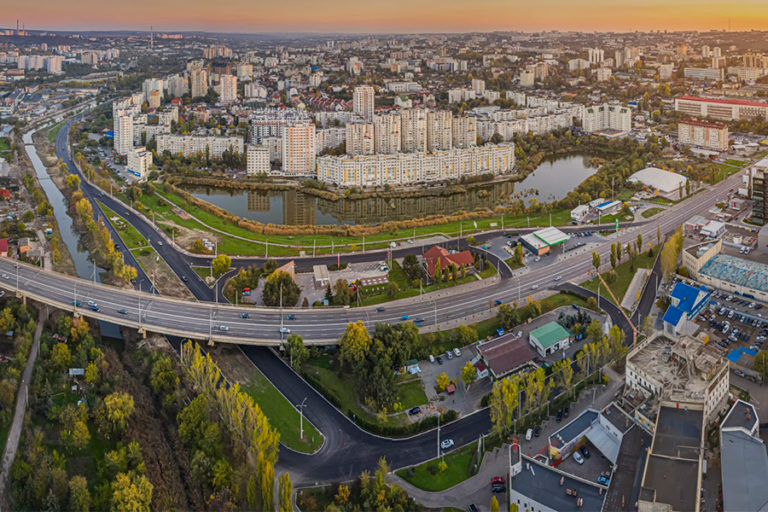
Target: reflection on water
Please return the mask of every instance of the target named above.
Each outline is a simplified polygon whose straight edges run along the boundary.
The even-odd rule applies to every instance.
[[[237,216],[267,224],[307,225],[350,224],[366,223],[375,224],[390,220],[404,220],[438,214],[448,215],[463,210],[467,211],[504,205],[518,197],[534,197],[537,190],[539,200],[543,202],[560,199],[597,170],[588,166],[588,157],[568,156],[551,161],[544,162],[521,182],[502,182],[471,190],[465,193],[445,196],[428,196],[387,199],[382,198],[330,201],[294,190],[266,192],[197,188],[189,189],[193,195],[225,209]]]

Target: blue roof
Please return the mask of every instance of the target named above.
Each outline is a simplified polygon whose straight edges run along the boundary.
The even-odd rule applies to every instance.
[[[709,293],[706,287],[702,286],[698,288],[689,285],[682,282],[677,282],[674,287],[670,297],[679,300],[677,307],[685,312],[690,314],[694,309],[697,304],[696,300],[698,297],[700,292]]]
[[[729,361],[736,363],[737,363],[741,356],[741,346],[739,349],[735,349],[730,352],[726,357]]]
[[[677,326],[681,319],[683,315],[684,311],[677,307],[672,305],[670,305],[664,315],[663,321],[672,325]]]

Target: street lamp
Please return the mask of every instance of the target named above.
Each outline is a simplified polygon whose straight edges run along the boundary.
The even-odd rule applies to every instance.
[[[307,400],[306,396],[301,403],[296,405],[296,408],[299,410],[300,414],[300,439],[303,439],[303,410],[307,405],[306,400],[307,402]]]

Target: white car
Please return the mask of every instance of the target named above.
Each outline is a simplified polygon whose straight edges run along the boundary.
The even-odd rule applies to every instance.
[[[453,349],[453,353],[454,353],[456,357],[460,357],[461,356],[461,352],[459,348],[458,347]]]
[[[4,273],[2,275],[3,280],[4,279],[9,279],[9,278],[8,274]]]
[[[230,330],[229,326],[225,325],[220,325],[219,328],[222,331],[228,331]]]
[[[288,334],[291,332],[289,328],[285,327],[281,327],[279,331],[282,334]]]
[[[559,275],[558,275],[554,277],[554,281],[558,281],[562,279],[563,278]]]
[[[533,290],[537,290],[539,287],[540,286],[535,284],[531,286],[532,291]]]
[[[451,439],[447,439],[440,442],[441,449],[446,450],[454,446],[454,441]]]
[[[584,464],[584,460],[581,454],[577,451],[576,450],[573,454],[573,457],[576,462],[580,465]]]

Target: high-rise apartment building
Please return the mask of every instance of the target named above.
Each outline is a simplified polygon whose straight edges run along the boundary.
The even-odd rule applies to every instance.
[[[145,147],[140,147],[128,151],[127,156],[127,164],[126,169],[140,180],[144,180],[149,172],[153,162],[153,157],[151,151],[147,151]]]
[[[183,96],[189,92],[189,87],[188,80],[186,77],[177,74],[169,77],[166,81],[166,87],[168,92],[168,96],[172,98],[177,98]]]
[[[462,116],[460,117],[454,117],[452,121],[452,143],[455,148],[469,148],[477,145],[477,119],[474,117]]]
[[[237,102],[237,77],[233,75],[221,75],[219,86],[219,102],[222,104],[227,104]]]
[[[604,58],[604,50],[597,48],[588,48],[587,52],[588,54],[588,60],[590,64],[599,64],[603,62]]]
[[[164,79],[150,78],[145,80],[144,80],[142,88],[144,96],[144,100],[148,102],[150,101],[150,96],[153,91],[160,91],[160,96],[162,100],[162,92],[164,88]]]
[[[448,150],[453,147],[452,136],[453,136],[452,125],[452,115],[450,111],[429,111],[427,114],[427,151],[432,152],[439,150]]]
[[[133,116],[124,110],[118,110],[113,116],[113,146],[115,151],[121,155],[125,155],[133,149]]]
[[[270,153],[269,148],[252,144],[247,146],[246,154],[247,172],[249,176],[260,174],[268,174],[270,171]]]
[[[303,123],[285,127],[283,131],[282,144],[282,171],[291,175],[312,175],[315,171],[315,139],[316,135],[315,126],[311,123]]]
[[[762,225],[768,224],[768,172],[764,169],[754,168],[750,170],[751,174],[751,187],[752,213],[751,220],[757,224]]]
[[[401,151],[402,138],[401,134],[402,128],[402,120],[400,115],[391,113],[385,114],[374,116],[374,152],[377,154],[388,154],[397,153]]]
[[[58,74],[62,73],[63,56],[54,55],[53,56],[49,56],[44,59],[44,63],[46,72],[53,74]]]
[[[353,97],[353,112],[361,117],[364,121],[369,122],[373,120],[374,106],[374,90],[372,86],[358,86],[354,88]]]
[[[616,131],[627,133],[631,131],[632,121],[632,114],[629,108],[618,105],[613,105],[603,104],[586,108],[584,112],[583,127],[586,132]]]
[[[728,149],[729,145],[729,131],[727,125],[720,123],[714,123],[695,120],[681,121],[678,125],[678,141],[682,144],[692,145],[716,151],[724,151]]]
[[[427,112],[423,110],[410,109],[401,112],[401,151],[406,152],[427,152]]]
[[[519,77],[521,87],[533,87],[535,82],[535,76],[534,71],[525,69],[520,72],[520,79]]]
[[[192,98],[201,97],[205,96],[208,92],[208,79],[207,70],[200,68],[195,68],[190,71],[190,76],[189,80],[190,84],[190,93]]]
[[[346,126],[346,153],[353,156],[362,155],[369,155],[374,154],[375,145],[374,142],[374,123],[348,123]]]
[[[704,44],[701,48],[701,54],[702,58],[710,58],[711,56],[711,51],[710,46]]]
[[[477,79],[473,78],[471,83],[471,87],[476,96],[482,96],[485,90],[485,81],[481,79]]]

